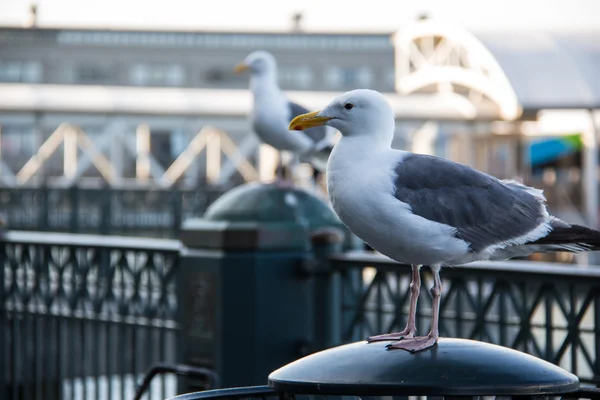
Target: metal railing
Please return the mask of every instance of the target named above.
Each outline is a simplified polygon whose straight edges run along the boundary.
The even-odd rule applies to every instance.
[[[600,384],[600,268],[560,264],[509,261],[489,263],[473,263],[465,266],[447,267],[442,270],[443,288],[440,316],[440,336],[467,338],[498,344],[523,351],[556,364],[579,376],[583,382]],[[339,327],[334,335],[341,344],[363,339],[369,335],[402,330],[405,326],[411,274],[411,268],[374,253],[357,252],[338,255],[331,258],[330,263],[335,275],[333,288],[336,313],[332,324]],[[422,269],[422,288],[417,309],[417,329],[424,335],[430,330],[431,298],[429,291],[432,282],[428,267]]]
[[[136,382],[149,366],[158,362],[175,363],[178,356],[177,292],[179,275],[180,242],[169,240],[13,231],[0,233],[0,366],[0,399],[99,399],[123,400],[133,398]],[[165,398],[176,393],[176,380],[162,377],[148,398]]]
[[[68,188],[44,187],[29,188],[25,187],[0,187],[0,219],[7,229],[99,234],[128,235],[154,237],[177,238],[182,220],[187,218],[201,216],[209,205],[223,193],[224,189],[202,188],[196,190],[186,189],[140,189],[84,188],[73,186]]]
[[[148,238],[138,239],[125,237],[0,230],[0,399],[67,399],[122,400],[134,398],[137,382],[150,365],[186,363],[180,341],[183,313],[180,303],[192,295],[196,300],[202,297],[180,283],[185,265],[198,265],[204,258],[183,251],[180,241]],[[473,264],[442,269],[444,287],[441,308],[441,332],[443,336],[471,338],[515,348],[550,361],[576,374],[585,382],[600,383],[600,269],[567,265],[511,261]],[[315,337],[327,334],[327,347],[363,339],[368,335],[398,330],[404,327],[407,308],[410,268],[369,252],[354,252],[329,257],[329,269],[319,269],[312,278],[325,290],[311,301],[315,306],[315,325],[324,325],[325,329],[316,328]],[[423,286],[419,300],[417,326],[420,333],[428,332],[431,302],[427,288],[432,285],[429,270],[423,268]],[[180,392],[177,378],[161,376],[152,383],[148,399],[162,399]],[[270,257],[263,262],[274,263]]]

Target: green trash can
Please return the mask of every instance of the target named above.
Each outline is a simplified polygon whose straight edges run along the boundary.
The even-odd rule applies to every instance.
[[[304,266],[318,255],[325,258],[328,253],[360,246],[361,242],[348,232],[328,204],[302,189],[268,184],[251,183],[237,187],[224,194],[209,207],[202,218],[189,219],[182,224],[181,240],[185,247],[181,262],[182,293],[180,293],[182,339],[180,360],[185,363],[213,369],[218,373],[223,387],[261,384],[269,372],[294,360],[317,348],[319,316],[314,315],[321,308],[314,290],[323,290],[323,286],[306,274]]]

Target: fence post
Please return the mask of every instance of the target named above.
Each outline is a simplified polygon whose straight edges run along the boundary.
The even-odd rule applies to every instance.
[[[172,191],[171,199],[172,221],[172,236],[178,239],[180,231],[182,222],[182,218],[183,198],[182,190],[178,187]]]
[[[49,230],[49,189],[46,181],[44,180],[40,189],[39,196],[40,194],[40,209],[38,214],[39,218],[38,224],[41,231],[45,231]],[[35,193],[35,189],[31,190]]]
[[[105,184],[100,190],[100,197],[101,201],[100,206],[100,233],[104,235],[108,235],[112,233],[111,230],[112,225],[111,220],[111,210],[112,192],[109,186]]]
[[[71,233],[79,233],[79,190],[76,185],[69,186],[69,202],[71,209],[70,218],[69,229]]]

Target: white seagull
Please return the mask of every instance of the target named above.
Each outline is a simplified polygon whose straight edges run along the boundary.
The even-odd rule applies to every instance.
[[[317,127],[303,131],[301,135],[289,135],[288,122],[294,117],[309,112],[306,108],[287,99],[283,91],[279,87],[277,79],[277,63],[275,58],[271,53],[264,51],[256,51],[249,54],[242,63],[238,64],[235,68],[235,73],[250,72],[250,87],[253,97],[253,106],[250,117],[253,129],[261,141],[280,151],[289,151],[303,161],[310,163],[315,171],[315,180],[326,168],[326,163],[332,148],[332,140],[334,131],[324,126]]]
[[[379,252],[400,262],[412,264],[411,299],[406,329],[400,332],[368,337],[368,341],[393,341],[387,346],[415,352],[426,349],[437,343],[439,310],[442,287],[439,274],[441,267],[463,264],[479,260],[502,260],[538,252],[563,251],[574,252],[600,249],[600,232],[581,226],[569,224],[548,214],[542,191],[511,181],[501,180],[458,163],[439,157],[416,154],[391,148],[395,125],[394,113],[381,93],[370,90],[354,90],[337,97],[325,109],[296,117],[289,125],[290,130],[304,129],[325,124],[338,129],[343,136],[333,149],[327,165],[327,181],[329,196],[335,211],[351,231]],[[431,329],[427,336],[415,336],[415,316],[420,287],[420,268],[427,264],[432,270],[434,282],[431,292],[433,299]]]

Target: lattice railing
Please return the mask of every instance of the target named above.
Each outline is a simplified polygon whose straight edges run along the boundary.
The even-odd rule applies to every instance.
[[[583,381],[600,383],[600,268],[512,261],[491,263],[480,263],[442,269],[443,288],[440,327],[442,336],[469,338],[511,347],[548,360],[580,376]],[[342,329],[340,343],[363,339],[369,335],[402,330],[406,322],[409,295],[410,267],[396,263],[386,258],[366,253],[355,253],[333,258],[331,262],[341,282],[340,299]],[[424,267],[422,271],[423,282],[417,310],[417,326],[420,333],[426,334],[430,328],[431,302],[429,291],[432,282],[428,268]]]
[[[85,235],[51,234],[12,231],[0,235],[0,371],[0,381],[8,384],[0,386],[2,398],[64,399],[68,398],[123,399],[132,398],[136,378],[152,364],[158,362],[174,362],[176,355],[178,270],[179,266],[179,242],[163,240],[123,238]],[[174,394],[174,382],[162,380],[162,393],[154,393],[161,398]]]
[[[128,235],[177,238],[182,221],[188,218],[201,216],[210,204],[223,193],[224,189],[209,188],[189,189],[138,189],[86,188],[74,186],[69,188],[55,187],[0,187],[0,219],[7,229],[81,233]]]

